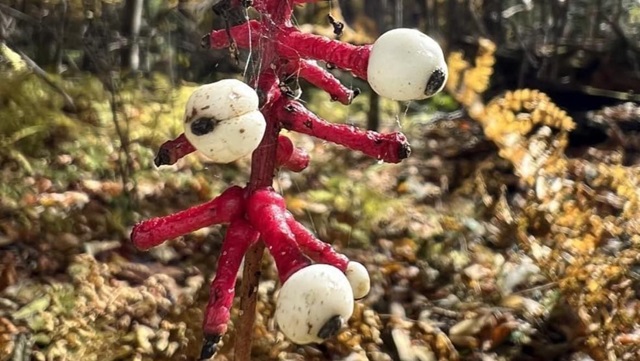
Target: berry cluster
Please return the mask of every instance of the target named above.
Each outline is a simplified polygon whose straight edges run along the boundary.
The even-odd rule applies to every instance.
[[[253,48],[260,51],[261,66],[250,86],[238,80],[229,79],[202,86],[193,93],[187,104],[184,118],[185,132],[176,139],[163,144],[155,160],[157,165],[172,164],[182,157],[197,150],[219,163],[229,163],[253,152],[251,181],[246,187],[232,186],[211,201],[174,214],[142,221],[134,227],[131,238],[137,248],[147,249],[200,228],[223,223],[228,224],[204,319],[205,342],[201,358],[209,358],[215,352],[217,343],[226,331],[235,290],[236,277],[244,255],[252,244],[261,240],[274,258],[282,285],[276,307],[275,317],[280,330],[294,342],[303,344],[321,341],[335,334],[352,315],[354,299],[365,297],[369,290],[369,277],[365,267],[336,252],[330,245],[319,240],[287,211],[284,199],[269,186],[277,167],[299,172],[308,167],[309,155],[278,132],[284,128],[339,144],[386,162],[399,162],[411,153],[405,136],[398,132],[387,134],[362,130],[351,125],[333,124],[310,112],[288,92],[284,82],[293,76],[303,78],[330,94],[332,99],[348,105],[360,90],[346,88],[331,73],[317,65],[316,60],[347,71],[369,82],[373,90],[383,96],[397,100],[424,99],[440,91],[446,82],[447,70],[442,51],[435,41],[416,30],[398,29],[385,33],[372,45],[356,46],[319,36],[300,32],[291,22],[292,7],[304,0],[256,0],[251,4],[261,17],[226,29],[211,32],[208,37],[211,48]],[[229,8],[248,6],[244,2],[225,1]]]

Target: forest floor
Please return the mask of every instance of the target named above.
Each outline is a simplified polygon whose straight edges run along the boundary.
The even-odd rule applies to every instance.
[[[295,346],[276,330],[272,316],[277,289],[276,272],[269,256],[265,256],[254,337],[253,360],[604,360],[637,352],[637,348],[618,348],[617,344],[638,342],[640,330],[616,318],[620,304],[637,312],[639,243],[617,219],[631,220],[638,211],[624,206],[631,198],[616,179],[635,180],[635,164],[628,154],[606,142],[576,148],[572,160],[600,174],[611,174],[613,181],[590,184],[574,164],[555,175],[555,196],[570,188],[554,209],[544,191],[521,179],[476,122],[466,118],[432,120],[419,108],[406,109],[390,103],[384,107],[382,130],[403,130],[412,144],[412,157],[399,164],[381,164],[360,154],[304,136],[292,135],[295,143],[310,151],[311,166],[300,174],[280,170],[273,186],[286,198],[289,209],[320,238],[368,267],[373,284],[369,296],[358,302],[353,319],[338,336],[321,345]],[[0,360],[196,360],[200,350],[202,316],[224,229],[218,226],[200,230],[143,253],[133,248],[128,236],[135,221],[171,213],[207,201],[232,184],[245,184],[249,174],[248,158],[229,165],[214,165],[194,153],[171,167],[154,168],[153,158],[159,144],[179,134],[182,108],[192,86],[169,90],[169,85],[157,79],[146,91],[121,92],[117,98],[118,128],[108,103],[74,94],[79,110],[73,114],[62,114],[59,100],[37,106],[41,123],[26,124],[26,133],[16,134],[3,129],[0,154]],[[348,109],[312,93],[307,104],[324,118],[365,125],[366,96]],[[594,238],[584,261],[559,245],[558,233],[567,236],[562,240]],[[607,269],[589,268],[591,256],[608,266],[608,256],[632,260],[615,266],[616,276],[607,277]],[[216,360],[233,359],[234,328],[232,323]],[[49,98],[36,92],[42,99],[13,99],[20,111],[31,112],[24,104]],[[576,221],[573,230],[553,222],[566,216]],[[18,79],[22,87],[37,88],[37,79]],[[122,150],[119,140],[126,131],[130,140]],[[570,268],[578,263],[586,276]],[[581,191],[574,191],[581,181],[587,186]],[[605,231],[592,230],[597,221]],[[598,269],[606,276],[589,276]],[[104,100],[109,96],[96,90]]]

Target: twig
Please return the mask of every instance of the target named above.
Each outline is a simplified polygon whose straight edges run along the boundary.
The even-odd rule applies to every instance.
[[[39,67],[36,63],[25,54],[22,51],[18,50],[18,53],[30,69],[47,84],[52,88],[58,92],[63,98],[65,103],[65,107],[75,112],[76,108],[75,104],[72,98],[57,84],[51,80],[43,69]]]
[[[4,4],[0,3],[0,11],[7,13],[10,16],[16,19],[24,21],[36,26],[41,26],[41,22],[37,20],[37,19],[33,17]]]
[[[125,137],[125,134],[121,127],[118,119],[116,94],[117,92],[115,83],[112,77],[109,77],[109,83],[110,101],[109,101],[113,124],[120,141],[120,147],[119,152],[121,157],[124,153],[126,158],[128,155],[128,143]],[[117,164],[123,186],[123,189],[127,199],[130,199],[128,185],[127,187],[129,171],[119,156]]]
[[[605,19],[605,20],[612,28],[614,32],[624,43],[630,49],[634,52],[640,54],[640,47],[638,46],[626,36],[625,32],[622,29],[617,21],[613,19],[609,18]]]

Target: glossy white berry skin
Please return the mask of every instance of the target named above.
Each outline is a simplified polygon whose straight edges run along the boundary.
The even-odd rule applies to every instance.
[[[265,119],[258,109],[259,101],[256,91],[241,81],[234,79],[227,79],[201,86],[194,91],[187,102],[185,110],[184,123],[185,136],[194,147],[216,163],[229,163],[249,154],[256,149],[263,137],[266,125]]]
[[[387,32],[380,36],[374,43],[370,54],[367,73],[368,81],[374,91],[380,95],[395,100],[404,101],[424,99],[434,95],[444,87],[448,74],[443,51],[435,40],[415,29],[399,28]]]
[[[347,266],[345,274],[351,286],[353,293],[354,299],[358,300],[365,297],[369,293],[370,289],[370,279],[369,274],[367,270],[361,263],[350,261]]]
[[[289,277],[281,288],[276,305],[275,318],[280,330],[292,341],[297,344],[318,343],[334,335],[347,321],[353,313],[354,303],[353,293],[349,282],[344,274],[336,267],[324,264],[315,264],[303,268]]]

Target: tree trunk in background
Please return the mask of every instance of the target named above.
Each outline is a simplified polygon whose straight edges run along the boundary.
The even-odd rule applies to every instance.
[[[139,69],[140,58],[138,37],[140,32],[143,9],[143,0],[126,0],[123,11],[122,34],[128,41],[127,46],[123,48],[121,58],[121,65],[123,69],[128,69],[135,72]]]
[[[36,33],[33,40],[35,44],[34,55],[34,61],[38,64],[45,64],[50,65],[55,56],[56,46],[57,40],[54,32],[48,30],[46,25],[51,25],[50,21],[50,17],[45,17],[41,14],[48,14],[48,9],[42,4],[37,4],[39,18],[37,19],[44,24]],[[55,17],[55,13],[51,17]]]
[[[398,0],[342,0],[339,5],[345,20],[351,27],[357,23],[367,30],[367,35],[373,38],[377,38],[383,33],[391,29],[405,26],[408,27],[419,27],[421,23],[420,19],[424,17],[422,13],[422,9],[426,9],[426,5],[410,1]],[[367,115],[367,129],[372,130],[377,130],[380,125],[380,97],[372,90],[369,94],[369,109]],[[368,27],[365,24],[374,24]]]
[[[392,28],[394,23],[402,20],[402,13],[398,14],[398,10],[402,11],[401,7],[394,5],[399,4],[400,6],[403,0],[375,0],[373,1],[366,1],[364,8],[365,15],[374,20],[374,21],[377,26],[377,34],[371,34],[377,37],[388,30]],[[377,130],[380,125],[380,108],[379,95],[372,91],[371,90],[369,101],[369,110],[367,116],[367,129],[372,130]]]
[[[327,11],[339,6],[347,23],[371,39],[394,27],[416,27],[434,37],[448,50],[461,50],[469,60],[476,51],[478,36],[488,37],[498,45],[498,58],[492,83],[495,90],[518,87],[557,88],[586,91],[594,88],[632,94],[637,99],[640,80],[640,21],[637,16],[640,6],[637,0],[546,0],[542,1],[520,0],[332,0],[312,2],[297,10],[304,23],[327,26]],[[3,5],[3,13],[14,25],[3,34],[7,43],[25,53],[44,69],[61,71],[68,62],[75,69],[97,73],[119,70],[171,72],[174,68],[179,70],[172,79],[211,80],[214,72],[229,72],[239,70],[225,52],[213,52],[199,49],[200,36],[213,28],[221,29],[225,26],[221,16],[213,16],[210,7],[218,0],[181,0],[168,2],[159,0],[125,0],[117,1],[87,0],[27,1],[0,2],[12,3],[16,10],[9,15],[8,5]],[[191,25],[184,9],[200,9],[201,23]],[[370,119],[368,127],[375,129],[378,120],[376,99],[370,103]],[[215,26],[204,24],[204,19],[214,19]],[[231,24],[235,23],[238,14],[230,14]],[[181,61],[167,60],[179,53]],[[146,38],[159,38],[158,42],[144,42]],[[77,59],[83,52],[85,58]]]
[[[63,68],[63,59],[65,43],[65,35],[66,28],[68,21],[68,4],[67,0],[61,0],[57,7],[59,14],[60,19],[57,31],[57,37],[55,53],[54,59],[55,65],[55,71],[58,73],[62,73],[64,69]]]
[[[375,92],[371,90],[369,101],[369,110],[367,114],[367,129],[376,131],[379,127],[380,123],[380,111],[379,100],[380,96]]]

